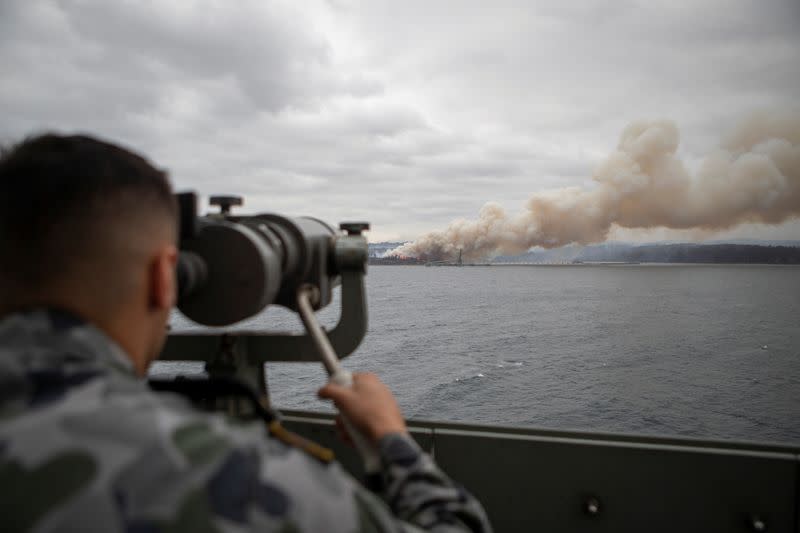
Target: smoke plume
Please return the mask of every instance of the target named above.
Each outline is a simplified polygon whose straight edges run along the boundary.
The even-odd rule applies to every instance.
[[[605,240],[613,224],[627,229],[663,227],[677,229],[701,228],[707,230],[724,230],[749,221],[776,224],[800,215],[800,112],[754,114],[739,124],[721,143],[721,147],[707,156],[692,176],[676,154],[680,135],[675,124],[669,120],[638,121],[627,126],[621,134],[617,148],[592,174],[596,186],[590,189],[575,187],[539,192],[530,197],[522,213],[510,215],[497,203],[489,202],[482,207],[476,220],[455,220],[443,230],[429,233],[386,254],[431,259],[453,258],[462,249],[465,259],[477,259],[500,254],[518,254],[536,246],[551,248],[573,243],[588,244]]]

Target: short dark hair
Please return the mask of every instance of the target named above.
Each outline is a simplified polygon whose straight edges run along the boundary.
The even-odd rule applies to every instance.
[[[62,272],[70,272],[76,265],[103,252],[94,248],[102,245],[98,238],[109,225],[124,224],[126,217],[159,214],[176,219],[175,201],[165,172],[156,168],[141,156],[113,144],[84,135],[64,136],[51,133],[28,138],[0,154],[0,291],[6,285],[4,292],[8,292],[10,286],[21,291],[48,283]]]

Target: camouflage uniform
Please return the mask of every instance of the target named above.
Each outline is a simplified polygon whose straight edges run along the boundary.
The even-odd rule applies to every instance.
[[[189,531],[197,533],[231,531],[412,531],[423,529],[438,531],[490,530],[480,503],[451,481],[407,435],[389,435],[380,442],[380,451],[384,462],[383,487],[377,496],[352,479],[337,463],[324,464],[268,436],[262,423],[232,424],[220,415],[199,412],[178,395],[153,393],[133,372],[131,362],[121,349],[99,330],[68,315],[48,310],[12,315],[0,321],[0,531],[33,531],[128,532]]]

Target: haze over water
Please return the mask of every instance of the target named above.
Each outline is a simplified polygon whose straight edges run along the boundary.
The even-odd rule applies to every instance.
[[[394,389],[407,417],[492,424],[791,442],[800,442],[800,267],[748,265],[617,265],[613,266],[580,266],[463,268],[373,267],[367,276],[370,319],[369,333],[357,352],[344,361],[350,370],[376,372]],[[273,404],[282,408],[331,409],[315,398],[315,391],[326,380],[320,364],[272,364],[267,367]],[[242,325],[284,329],[300,322],[287,312],[272,310]],[[158,364],[155,373],[191,369],[187,365]],[[331,306],[322,313],[326,323],[333,326],[338,312]],[[172,323],[178,330],[193,326],[178,315]]]

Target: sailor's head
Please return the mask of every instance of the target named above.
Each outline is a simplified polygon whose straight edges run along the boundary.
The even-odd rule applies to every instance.
[[[19,310],[48,307],[70,311],[95,324],[117,341],[133,360],[138,372],[143,373],[160,350],[175,292],[174,266],[177,258],[176,206],[166,174],[135,153],[92,137],[48,134],[30,138],[4,151],[0,159],[0,316]]]

